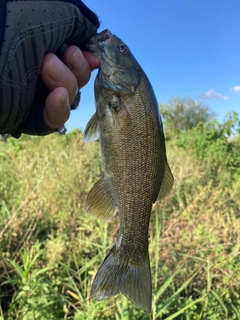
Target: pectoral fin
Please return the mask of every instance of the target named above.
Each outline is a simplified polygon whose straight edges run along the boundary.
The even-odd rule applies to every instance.
[[[115,216],[117,209],[117,208],[114,202],[109,189],[106,182],[105,181],[103,175],[100,180],[95,183],[93,187],[88,194],[84,204],[84,210],[90,214],[94,215],[104,220],[108,220]]]
[[[83,142],[91,142],[99,139],[100,134],[99,123],[98,118],[96,112],[92,117],[87,124],[87,125],[83,133],[83,134],[82,138]]]
[[[174,182],[174,179],[170,168],[167,162],[165,162],[165,169],[163,179],[160,190],[158,199],[162,199],[167,196],[168,192],[169,194],[171,190]]]

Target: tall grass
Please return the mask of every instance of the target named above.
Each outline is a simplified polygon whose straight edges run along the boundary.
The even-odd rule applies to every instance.
[[[149,246],[153,283],[153,296],[152,315],[147,315],[120,295],[106,301],[99,302],[90,300],[90,289],[93,278],[108,249],[116,238],[119,226],[118,218],[107,224],[84,213],[83,208],[84,199],[101,172],[101,160],[98,143],[86,144],[81,143],[81,133],[76,130],[65,136],[53,135],[42,138],[23,137],[19,140],[8,139],[7,143],[0,143],[0,258],[0,319],[51,319],[125,319],[212,319],[240,319],[240,223],[239,219],[240,205],[240,172],[229,162],[236,164],[239,159],[234,150],[220,148],[218,158],[205,150],[202,159],[200,151],[189,150],[188,145],[192,143],[193,131],[190,138],[186,134],[167,143],[169,161],[175,177],[175,184],[172,192],[164,201],[158,202],[153,206],[149,235]],[[219,165],[224,156],[230,160],[227,164]]]

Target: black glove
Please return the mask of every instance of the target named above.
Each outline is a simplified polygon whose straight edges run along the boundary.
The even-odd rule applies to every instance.
[[[41,64],[45,54],[50,53],[58,53],[63,45],[76,45],[80,47],[94,34],[99,26],[98,17],[79,0],[17,0],[13,1],[0,0],[0,133],[8,133],[17,138],[23,133],[34,135],[45,135],[55,131],[46,125],[43,118],[44,102],[49,92],[42,82],[39,77]],[[77,101],[73,103],[76,105]]]

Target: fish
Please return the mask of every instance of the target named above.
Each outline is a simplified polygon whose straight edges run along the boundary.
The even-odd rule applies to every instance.
[[[82,141],[87,142],[100,140],[103,172],[86,197],[84,208],[86,212],[104,220],[108,220],[112,218],[118,213],[120,220],[119,234],[115,242],[108,252],[93,281],[91,288],[90,297],[99,300],[104,300],[121,293],[129,299],[132,303],[141,308],[147,313],[151,313],[152,301],[152,286],[151,273],[148,249],[148,231],[152,206],[157,199],[163,198],[171,191],[173,184],[173,176],[167,160],[165,142],[162,121],[159,113],[157,100],[150,82],[145,73],[125,43],[107,29],[93,36],[87,46],[87,50],[102,60],[94,84],[94,89],[96,112],[89,121],[83,133]]]

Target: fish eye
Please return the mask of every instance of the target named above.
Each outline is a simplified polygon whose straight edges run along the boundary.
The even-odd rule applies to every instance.
[[[129,50],[127,46],[123,44],[120,44],[118,47],[118,49],[121,53],[126,54]]]

